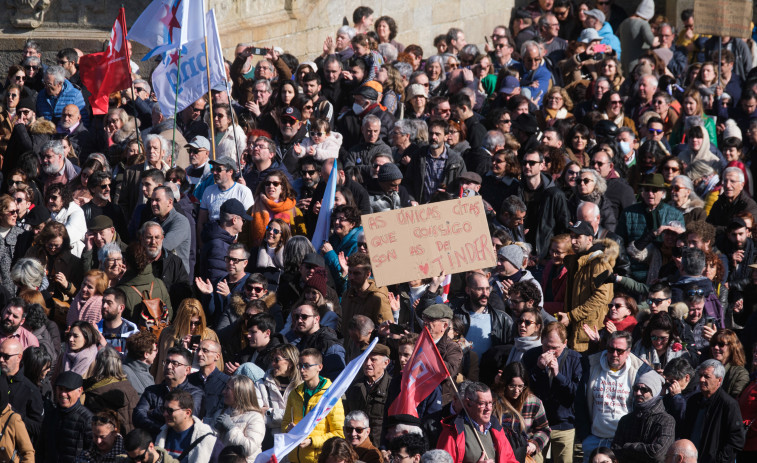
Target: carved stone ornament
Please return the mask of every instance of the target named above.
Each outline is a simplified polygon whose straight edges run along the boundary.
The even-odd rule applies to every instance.
[[[18,28],[29,29],[36,29],[43,23],[45,15],[50,6],[51,0],[7,0],[8,5],[15,10],[10,19],[12,25]]]

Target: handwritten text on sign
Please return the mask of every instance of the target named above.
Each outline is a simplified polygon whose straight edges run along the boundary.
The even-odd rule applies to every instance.
[[[494,266],[496,262],[481,196],[470,197],[362,216],[362,221],[372,264],[372,271],[378,285],[383,286],[452,273]]]
[[[694,32],[698,34],[747,38],[751,36],[752,28],[751,23],[753,12],[753,2],[748,0],[695,0],[694,5],[695,20]]]

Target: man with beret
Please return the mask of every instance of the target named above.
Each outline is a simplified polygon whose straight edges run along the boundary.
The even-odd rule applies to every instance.
[[[401,184],[403,175],[399,168],[396,164],[390,162],[380,166],[378,170],[378,177],[375,179],[372,178],[366,182],[367,189],[370,196],[370,202],[373,213],[399,209],[403,207],[408,207],[416,204],[408,192],[404,185]]]
[[[648,371],[636,378],[633,387],[633,410],[620,419],[612,444],[612,448],[619,461],[639,462],[644,461],[659,461],[661,456],[665,454],[675,439],[675,420],[666,411],[660,395],[663,385],[663,377],[655,371]]]
[[[371,441],[377,447],[382,444],[383,419],[385,414],[385,408],[393,402],[394,397],[390,398],[387,393],[392,377],[387,370],[390,360],[391,351],[385,344],[377,344],[363,365],[362,370],[345,393],[346,400],[344,402],[345,414],[357,410],[362,410],[368,415],[371,429],[370,434]]]
[[[122,241],[116,230],[113,222],[111,218],[105,215],[98,215],[91,220],[84,240],[85,246],[81,256],[84,272],[100,268],[99,252],[106,244],[116,243],[124,254],[128,245]]]
[[[202,244],[202,233],[206,223],[219,219],[221,205],[225,203],[228,199],[234,198],[240,201],[247,211],[254,203],[254,196],[250,189],[246,186],[235,181],[234,175],[238,167],[236,162],[229,157],[224,156],[210,162],[213,174],[214,184],[205,189],[200,204],[200,208],[197,221],[197,234]]]
[[[83,380],[80,375],[72,371],[64,371],[56,378],[54,391],[55,405],[49,404],[45,413],[42,428],[43,441],[38,449],[37,461],[49,463],[74,463],[78,454],[92,445],[92,428],[91,424],[92,414],[79,400],[83,391]]]
[[[452,378],[458,374],[462,363],[463,355],[460,345],[449,338],[448,331],[452,325],[452,320],[454,315],[452,310],[447,304],[433,304],[422,310],[422,320],[437,348]],[[448,382],[444,382],[442,386],[442,399],[443,409],[453,401],[455,395],[454,390]]]
[[[394,126],[395,118],[379,104],[383,91],[383,87],[375,81],[365,83],[356,89],[353,94],[354,102],[351,109],[339,116],[336,122],[336,130],[343,135],[343,146],[348,149],[358,144],[360,141],[362,122],[365,117],[372,114],[380,119],[380,139],[387,141],[387,136]]]
[[[612,273],[619,251],[619,246],[615,241],[606,238],[594,243],[594,230],[588,222],[578,221],[570,229],[571,242],[574,254],[566,256],[565,263],[568,273],[565,307],[565,312],[558,312],[555,317],[569,329],[569,347],[580,353],[588,351],[590,339],[583,328],[584,324],[590,327],[600,329],[603,325],[603,321],[608,311],[608,304],[613,300],[613,284],[609,277]]]

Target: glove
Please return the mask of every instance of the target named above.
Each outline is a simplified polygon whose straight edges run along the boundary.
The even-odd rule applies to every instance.
[[[218,416],[216,420],[215,425],[216,429],[221,432],[226,433],[235,426],[229,415],[224,413]]]

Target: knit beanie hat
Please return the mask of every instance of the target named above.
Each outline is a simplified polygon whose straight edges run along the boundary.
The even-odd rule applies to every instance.
[[[515,244],[511,244],[503,247],[499,250],[498,255],[504,258],[508,261],[515,267],[519,269],[523,266],[523,251],[521,247]]]
[[[731,137],[735,137],[743,141],[743,137],[741,129],[738,126],[734,119],[728,119],[725,123],[725,129],[723,135],[723,140]]]
[[[663,378],[656,371],[650,370],[637,378],[636,383],[635,381],[634,386],[638,384],[643,384],[648,387],[651,391],[653,397],[656,397],[660,395],[663,385]]]
[[[16,111],[23,109],[29,109],[32,111],[36,112],[36,103],[33,98],[27,95],[25,97],[23,94],[16,107]]]
[[[380,182],[390,182],[403,179],[403,176],[399,168],[393,163],[386,163],[379,167],[377,179]]]
[[[635,13],[637,17],[638,16],[648,21],[654,16],[655,9],[653,0],[642,0],[637,9]]]
[[[318,290],[324,297],[327,295],[328,289],[327,277],[325,268],[318,267],[314,270],[314,274],[307,280],[305,284],[305,288],[309,287]]]

